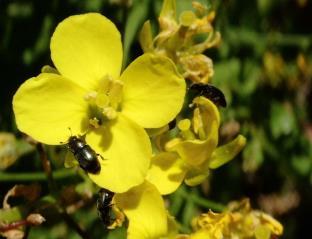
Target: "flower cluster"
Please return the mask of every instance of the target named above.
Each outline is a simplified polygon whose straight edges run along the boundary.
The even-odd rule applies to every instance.
[[[192,98],[189,103],[185,100],[187,80],[194,82],[207,83],[213,74],[212,60],[201,53],[206,49],[215,46],[220,40],[219,34],[214,32],[211,23],[215,14],[211,11],[207,16],[207,10],[200,3],[194,3],[195,13],[188,11],[182,13],[178,23],[175,19],[175,0],[165,0],[160,16],[160,33],[152,40],[149,22],[145,23],[141,35],[141,43],[145,53],[132,62],[121,74],[122,50],[120,35],[114,24],[104,16],[96,13],[90,13],[68,17],[58,25],[51,39],[51,56],[55,67],[45,66],[39,75],[29,79],[22,84],[14,96],[13,105],[17,125],[20,130],[42,143],[53,145],[65,144],[71,135],[79,135],[96,152],[102,157],[98,159],[102,170],[97,174],[87,174],[94,183],[115,193],[113,201],[116,219],[111,228],[122,225],[126,215],[129,222],[127,234],[129,239],[170,238],[173,233],[174,220],[167,212],[161,195],[173,193],[184,182],[190,186],[196,186],[206,179],[211,169],[217,168],[229,161],[239,153],[245,144],[245,138],[240,135],[226,145],[218,146],[218,133],[220,125],[219,111],[214,102],[204,96],[198,95]],[[203,41],[198,42],[194,39],[201,34],[207,35]],[[176,126],[169,128],[169,122],[176,122]],[[227,213],[217,218],[229,217]],[[216,215],[209,213],[207,218]],[[260,220],[258,216],[253,217]]]
[[[153,40],[150,22],[146,21],[142,29],[140,36],[140,42],[144,52],[152,52],[159,55],[164,55],[169,57],[174,61],[182,75],[193,82],[207,83],[212,77],[214,73],[213,68],[213,63],[211,59],[202,53],[208,49],[217,46],[220,42],[221,38],[219,32],[215,32],[212,23],[215,17],[215,12],[208,9],[199,2],[193,1],[192,4],[195,11],[183,11],[180,15],[178,21],[176,14],[176,0],[164,0],[163,7],[159,17],[159,22],[160,32]]]
[[[158,136],[156,140],[158,147],[158,152],[153,156],[151,166],[147,178],[151,182],[155,185],[162,194],[168,194],[174,192],[184,180],[187,185],[191,186],[195,186],[203,182],[209,174],[209,170],[217,168],[232,159],[242,149],[245,144],[245,138],[240,135],[231,142],[225,145],[218,147],[218,132],[220,124],[220,117],[219,112],[214,103],[205,97],[200,96],[193,99],[193,114],[191,119],[185,118],[179,120],[177,124],[176,136],[172,138],[172,132],[168,131]]]
[[[275,238],[281,235],[283,231],[282,225],[272,217],[260,211],[254,210],[251,209],[248,198],[244,200],[230,203],[227,210],[222,213],[215,213],[211,211],[207,213],[202,214],[196,218],[193,219],[192,226],[194,230],[194,233],[190,235],[180,235],[175,238],[177,239],[205,239],[207,238],[212,239],[227,238],[232,239],[236,238],[245,239],[266,239]]]

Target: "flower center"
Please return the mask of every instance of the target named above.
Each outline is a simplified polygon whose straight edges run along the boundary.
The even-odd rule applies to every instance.
[[[85,96],[85,100],[89,102],[90,110],[90,118],[89,122],[93,127],[98,128],[104,121],[111,120],[115,119],[117,116],[117,112],[120,111],[120,104],[122,100],[122,96],[123,82],[119,80],[114,79],[108,75],[101,80],[99,88],[95,91],[88,92]]]

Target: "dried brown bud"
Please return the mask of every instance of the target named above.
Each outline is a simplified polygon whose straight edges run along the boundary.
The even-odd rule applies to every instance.
[[[11,230],[1,233],[1,237],[2,236],[8,239],[22,239],[24,236],[24,232],[20,230],[16,229],[12,229],[14,230]]]
[[[27,222],[31,224],[32,225],[37,226],[41,224],[45,221],[46,221],[44,217],[42,215],[34,213],[35,214],[31,214],[26,218]]]

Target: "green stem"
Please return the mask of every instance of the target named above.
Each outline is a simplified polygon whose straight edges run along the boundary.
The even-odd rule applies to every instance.
[[[211,209],[214,211],[216,211],[221,212],[225,210],[226,206],[217,202],[216,202],[202,198],[194,194],[192,195],[191,196],[191,201],[192,199],[194,203],[198,205],[206,208]]]
[[[59,193],[55,183],[52,171],[51,163],[47,155],[46,151],[44,147],[41,143],[37,143],[37,149],[39,153],[43,168],[47,178],[48,182],[49,189],[51,193],[59,197]],[[71,228],[83,239],[89,239],[89,237],[87,233],[81,228],[79,224],[76,223],[66,211],[66,208],[60,203],[62,202],[58,202],[57,205],[59,211],[67,225]]]
[[[41,162],[48,181],[48,184],[50,192],[56,194],[58,193],[52,172],[52,169],[50,161],[47,156],[47,154],[43,144],[39,143],[36,146],[37,150],[39,153]]]
[[[200,197],[197,195],[191,192],[187,192],[186,190],[178,190],[177,192],[179,195],[187,200],[190,200],[196,204],[202,207],[213,210],[214,211],[221,212],[225,210],[226,208],[226,206],[220,203],[209,200],[205,198]]]
[[[16,173],[0,172],[0,182],[9,181],[13,182],[20,181],[46,181],[47,179],[46,174],[42,172],[32,172]],[[62,180],[66,178],[72,177],[75,175],[77,175],[76,170],[72,169],[59,169],[61,170],[57,170],[52,173],[54,179],[57,180]]]
[[[90,239],[90,238],[87,232],[82,229],[79,224],[76,223],[64,209],[63,212],[61,214],[63,218],[67,225],[71,228],[83,239]]]

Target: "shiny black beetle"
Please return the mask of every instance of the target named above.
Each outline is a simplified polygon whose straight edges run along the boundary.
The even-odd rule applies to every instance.
[[[88,172],[89,173],[96,174],[100,172],[100,168],[101,168],[100,164],[98,160],[98,154],[87,144],[80,138],[76,136],[71,136],[68,140],[68,141],[67,145],[69,149],[74,155],[74,156],[77,160],[81,168]]]
[[[114,195],[114,193],[106,189],[102,188],[99,192],[99,196],[97,200],[97,206],[98,214],[101,219],[106,227],[107,227],[112,224],[112,217],[111,213],[112,199]]]
[[[227,107],[225,106],[227,105],[225,97],[222,91],[216,87],[212,85],[208,84],[196,83],[197,84],[192,84],[189,89],[197,95],[203,96],[207,98],[212,101],[215,105],[223,107]]]

